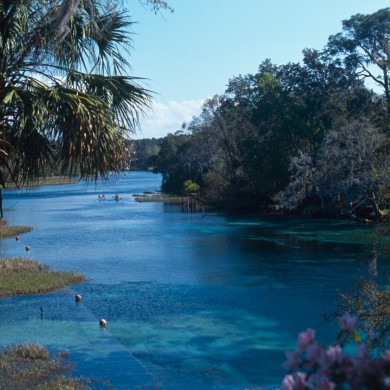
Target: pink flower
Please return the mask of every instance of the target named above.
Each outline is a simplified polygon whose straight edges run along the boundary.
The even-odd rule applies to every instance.
[[[382,356],[383,359],[389,362],[390,362],[390,352],[389,350],[385,352]]]
[[[344,314],[339,320],[340,320],[340,325],[342,329],[350,333],[354,333],[355,331],[355,326],[357,321],[357,317],[353,317],[348,314]]]
[[[307,352],[307,358],[310,365],[310,366],[314,367],[315,365],[320,363],[321,359],[325,352],[323,346],[318,343],[313,343],[308,347]]]
[[[331,347],[322,354],[318,361],[320,368],[319,366],[319,371],[323,373],[328,373],[332,370],[332,366],[335,364],[339,364],[340,365],[343,361],[345,357],[344,353],[339,345],[335,345],[337,346]]]
[[[315,336],[315,331],[309,328],[305,331],[307,332],[302,332],[298,334],[298,350],[301,351],[306,351],[309,345],[313,343]]]
[[[283,367],[288,370],[292,371],[296,370],[299,366],[300,360],[298,351],[287,351],[286,354],[287,360],[284,364],[283,362]]]
[[[314,384],[313,388],[317,390],[334,390],[335,388],[335,384],[329,380],[326,376],[317,374],[312,377],[312,381]]]
[[[283,380],[280,390],[292,390],[295,383],[295,381],[293,375],[286,375]]]
[[[356,353],[352,360],[354,368],[358,373],[362,373],[368,366],[368,362],[370,359],[368,352],[367,345],[363,344],[357,347]]]
[[[280,390],[304,390],[305,388],[306,380],[306,376],[303,374],[299,373],[295,373],[290,375],[286,375],[283,380]]]
[[[331,366],[334,362],[335,363],[341,364],[345,356],[343,352],[341,347],[339,345],[335,345],[337,346],[331,347],[326,351],[326,355],[327,359]]]

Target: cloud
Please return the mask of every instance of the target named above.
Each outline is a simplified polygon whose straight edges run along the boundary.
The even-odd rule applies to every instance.
[[[178,130],[180,130],[183,123],[189,123],[194,116],[198,116],[201,112],[201,108],[205,100],[186,100],[181,102],[171,101],[166,104],[155,101],[152,105],[151,109],[141,121],[140,129],[137,132],[133,138],[139,139],[144,138],[158,138],[166,136],[169,133],[173,133]]]

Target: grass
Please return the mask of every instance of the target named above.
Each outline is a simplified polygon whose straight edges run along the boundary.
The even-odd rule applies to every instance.
[[[182,202],[182,198],[181,196],[177,196],[165,194],[161,194],[160,193],[156,194],[148,195],[144,196],[139,194],[135,194],[135,200],[138,202],[161,202],[168,203],[181,204]]]
[[[28,226],[9,226],[5,220],[0,220],[0,238],[6,238],[15,237],[20,234],[32,231],[32,227]]]
[[[4,258],[0,260],[0,297],[6,297],[18,295],[24,295],[44,293],[52,291],[63,287],[68,284],[80,283],[86,280],[85,276],[76,272],[62,271],[51,271],[48,265],[42,265],[36,261],[24,258]]]
[[[77,181],[73,179],[67,177],[57,176],[52,176],[48,177],[40,178],[36,181],[33,181],[24,186],[21,187],[24,188],[28,188],[40,186],[53,185],[71,184],[75,184]],[[15,184],[10,182],[8,182],[6,188],[8,189],[12,189],[17,188]]]
[[[69,377],[73,370],[73,366],[68,362],[69,354],[64,352],[52,357],[44,346],[38,344],[25,343],[12,346],[0,347],[0,389],[64,390],[82,390],[91,389],[90,384],[99,383],[99,388],[110,388],[109,384],[93,379]],[[85,281],[85,276],[76,272],[60,271],[51,271],[48,265],[43,265],[33,260],[22,258],[0,258],[0,297],[44,293],[63,287],[67,284],[78,283]],[[12,237],[18,234],[31,231],[32,227],[22,226],[8,226],[5,220],[0,220],[0,238]]]
[[[23,389],[46,390],[58,390],[62,389],[75,390],[80,390],[91,389],[92,380],[81,378],[67,377],[73,370],[74,366],[69,363],[69,353],[65,352],[60,353],[54,356],[50,356],[48,350],[40,344],[24,343],[13,346],[5,346],[0,349],[0,388],[5,389]]]

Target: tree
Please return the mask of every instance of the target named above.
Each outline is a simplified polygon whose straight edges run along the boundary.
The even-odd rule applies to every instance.
[[[155,163],[154,172],[162,174],[162,190],[169,193],[180,192],[183,184],[187,177],[185,168],[180,160],[180,148],[186,140],[186,135],[179,135],[169,134],[161,140],[160,147]]]
[[[145,5],[146,7],[150,7],[150,9],[156,13],[161,9],[165,9],[168,10],[173,13],[174,12],[173,8],[169,5],[167,1],[161,0],[139,0],[140,3]]]
[[[149,103],[150,93],[138,84],[139,79],[127,75],[129,65],[125,57],[131,45],[129,28],[131,24],[127,13],[111,2],[103,0],[4,0],[0,4],[0,168],[7,171],[16,183],[28,182],[44,174],[47,167],[60,166],[61,173],[77,173],[82,177],[93,178],[104,177],[121,163],[127,136],[136,126],[140,112]],[[160,1],[147,1],[158,6]]]
[[[188,180],[184,182],[184,193],[187,195],[193,195],[199,192],[200,187],[199,184],[192,182],[194,181]]]
[[[390,52],[389,48],[390,30],[390,8],[386,8],[369,15],[356,14],[349,19],[342,22],[344,31],[330,37],[327,49],[330,56],[337,56],[344,61],[345,67],[356,70],[356,76],[364,79],[368,78],[374,81],[378,85],[383,88],[386,101],[388,114],[390,114]]]
[[[304,200],[315,197],[319,199],[319,205],[322,210],[333,208],[337,212],[353,216],[355,211],[364,206],[371,206],[377,218],[381,216],[376,199],[378,195],[380,185],[386,184],[383,177],[377,174],[378,171],[389,170],[389,158],[379,160],[376,155],[378,149],[384,141],[384,135],[370,124],[363,121],[359,121],[328,132],[317,152],[312,156],[302,153],[293,159],[290,167],[291,171],[291,183],[274,197],[282,208],[294,209],[301,205]]]
[[[184,180],[192,180],[200,185],[202,196],[223,202],[227,206],[253,210],[268,207],[277,199],[285,207],[296,207],[310,196],[317,199],[323,210],[327,208],[327,200],[334,202],[343,200],[343,212],[350,213],[354,210],[346,206],[360,198],[367,211],[369,203],[378,217],[380,213],[377,201],[371,195],[382,196],[388,185],[388,145],[385,138],[384,131],[389,122],[385,120],[385,106],[377,94],[367,88],[358,71],[360,65],[365,66],[363,43],[363,34],[354,43],[346,44],[351,37],[340,34],[333,37],[325,50],[305,49],[302,64],[294,63],[279,66],[266,59],[261,63],[257,73],[236,77],[229,81],[225,94],[208,99],[203,106],[201,115],[193,120],[188,127],[186,138],[176,149],[175,159],[169,158],[169,175],[164,175],[164,184],[171,183],[170,190],[180,192]],[[386,12],[367,21],[367,35],[374,30],[375,21],[380,31],[377,36],[382,38],[380,50],[386,50]],[[167,150],[160,155],[160,162],[171,153]],[[356,30],[364,21],[356,19]],[[351,35],[352,26],[345,22],[346,27]],[[385,66],[379,62],[371,65]],[[371,72],[372,68],[366,66],[366,70]]]
[[[160,149],[159,143],[161,142],[161,139],[151,138],[153,139],[144,139],[134,140],[132,144],[133,152],[133,157],[128,165],[133,169],[146,170],[154,166],[158,153]]]

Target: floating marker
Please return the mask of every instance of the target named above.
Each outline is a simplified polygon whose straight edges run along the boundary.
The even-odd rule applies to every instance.
[[[26,249],[27,252],[28,250],[29,252],[30,248],[27,244]]]
[[[79,294],[75,295],[75,300],[76,302],[80,302],[81,300],[81,296],[82,295]]]
[[[104,319],[100,319],[99,323],[101,327],[104,327],[105,329],[106,325],[106,320]]]
[[[17,236],[15,237],[16,241],[19,241],[21,239],[19,238],[21,237]]]

